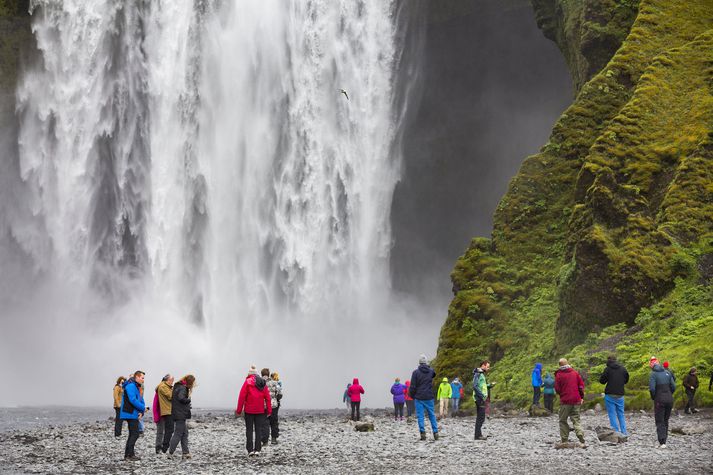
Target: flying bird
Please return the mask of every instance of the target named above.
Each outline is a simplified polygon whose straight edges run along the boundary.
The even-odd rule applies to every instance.
[[[347,93],[344,89],[340,89],[340,92],[345,96],[348,101],[349,99],[349,97]]]

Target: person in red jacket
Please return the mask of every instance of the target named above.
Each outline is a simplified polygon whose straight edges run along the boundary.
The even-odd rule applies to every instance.
[[[265,381],[258,374],[256,367],[252,365],[242,386],[239,395],[237,407],[235,412],[236,416],[240,416],[244,408],[245,412],[246,440],[246,448],[249,456],[256,456],[260,454],[262,446],[261,440],[262,428],[266,421],[267,416],[271,415],[272,409],[270,394]]]
[[[560,369],[555,372],[555,390],[560,396],[559,423],[561,439],[563,443],[567,442],[569,437],[569,426],[567,420],[569,417],[573,423],[575,434],[583,446],[585,442],[580,422],[580,410],[582,401],[584,394],[584,383],[579,373],[570,366],[565,358],[559,360]]]
[[[358,421],[360,420],[360,410],[361,394],[365,393],[364,389],[359,383],[358,378],[354,378],[352,384],[347,391],[350,398],[351,404],[351,420]]]
[[[405,386],[404,392],[407,410],[407,418],[409,418],[414,414],[415,410],[415,405],[414,400],[409,394],[410,380],[405,381]]]

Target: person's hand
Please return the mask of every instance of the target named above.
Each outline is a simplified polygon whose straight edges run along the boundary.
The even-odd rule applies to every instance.
[[[241,414],[242,413],[236,410],[235,412],[235,416],[236,418],[240,416]]]

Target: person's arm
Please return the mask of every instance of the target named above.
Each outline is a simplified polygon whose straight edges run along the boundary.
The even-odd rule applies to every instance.
[[[626,385],[629,381],[629,377],[630,378],[628,371],[624,368],[625,381],[624,382]]]
[[[556,377],[558,376],[556,375],[555,374],[555,379],[554,388],[556,392],[558,395],[561,394],[561,379]]]
[[[675,379],[672,377],[669,378],[669,384],[672,395],[675,391],[676,387]]]
[[[269,389],[266,386],[263,391],[264,396],[265,398],[267,411],[267,415],[270,416],[272,413],[271,398]]]
[[[138,412],[145,412],[145,404],[142,398],[138,389],[135,384],[129,384],[125,390],[128,398],[130,402]]]
[[[241,414],[244,406],[247,392],[247,387],[245,383],[243,383],[239,393],[238,401],[236,409],[236,414],[239,415]]]
[[[483,401],[485,400],[485,396],[482,392],[479,386],[479,381],[482,376],[478,373],[476,378],[474,378],[473,385],[473,389],[476,396],[476,399]]]
[[[599,379],[599,382],[602,384],[606,384],[608,381],[608,368],[609,367],[605,368],[601,375]]]
[[[188,391],[186,387],[182,385],[181,386],[177,392],[177,399],[179,403],[184,404],[189,404],[191,403],[191,399],[188,395]]]
[[[649,389],[650,395],[652,400],[655,399],[656,389],[656,379],[654,373],[655,372],[651,372],[649,380]],[[672,381],[672,378],[669,379]]]
[[[167,399],[168,401],[172,401],[173,394],[172,392],[172,388],[171,388],[164,384],[160,384],[158,387],[158,391],[160,395]]]
[[[362,394],[366,393],[365,392],[364,388],[362,388],[364,387],[360,385],[359,392]]]

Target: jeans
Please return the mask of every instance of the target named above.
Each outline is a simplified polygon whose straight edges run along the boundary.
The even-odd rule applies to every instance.
[[[624,411],[624,396],[614,396],[606,394],[604,400],[605,400],[605,404],[609,418],[611,428],[616,431],[626,436],[627,434]]]
[[[268,442],[271,436],[273,441],[276,440],[279,435],[278,418],[279,407],[272,408],[272,414],[268,416],[266,414],[266,419],[262,427],[262,443],[264,446]]]
[[[414,400],[415,404],[415,409],[417,417],[419,430],[421,433],[425,433],[424,410],[427,411],[431,427],[434,434],[438,432],[438,426],[435,414],[434,405],[434,400],[418,400]]]
[[[136,419],[128,419],[127,422],[129,433],[125,448],[125,458],[135,456],[135,444],[139,437],[139,421]]]
[[[546,409],[550,412],[553,412],[554,394],[544,394],[544,405]]]
[[[541,388],[539,387],[534,387],[533,385],[533,405],[539,406],[539,404],[541,393]]]
[[[123,421],[120,417],[120,408],[115,408],[115,417],[114,434],[116,437],[120,437],[122,432]]]
[[[360,420],[360,401],[352,401],[351,404],[351,420],[358,421]]]
[[[689,412],[695,409],[694,398],[696,390],[687,388],[685,390],[687,397],[687,403],[685,409],[686,412]]]
[[[266,421],[266,416],[264,413],[252,414],[245,413],[244,417],[246,426],[246,448],[248,453],[255,451],[260,452],[262,447],[261,438],[262,429]],[[255,444],[253,446],[253,439]],[[254,440],[253,438],[254,433]]]
[[[475,438],[479,438],[482,437],[482,426],[484,422],[486,417],[486,412],[485,405],[484,403],[481,405],[476,404],[476,408],[477,412],[476,415],[475,434]]]
[[[394,403],[394,415],[395,419],[399,418],[403,419],[403,414],[404,404],[403,402],[401,403]]]
[[[561,441],[563,442],[567,442],[569,437],[569,426],[567,421],[568,417],[572,420],[575,433],[580,441],[580,442],[584,442],[584,437],[580,422],[580,410],[581,406],[579,405],[560,404],[559,413],[559,422]]]
[[[172,436],[170,442],[168,450],[170,454],[174,453],[180,441],[182,454],[185,455],[189,453],[188,440],[188,429],[186,420],[175,420],[175,428]]]
[[[668,424],[673,404],[671,403],[665,403],[655,402],[655,419],[658,441],[661,444],[665,444],[667,439],[668,429]]]
[[[174,430],[174,423],[173,418],[170,414],[165,416],[162,416],[157,424],[155,446],[157,453],[160,451],[166,452],[168,450]]]
[[[449,399],[444,398],[440,399],[440,407],[439,414],[441,418],[445,417],[448,411],[448,404],[450,400],[450,399]]]
[[[457,412],[458,412],[460,404],[460,398],[453,398],[452,400],[452,404],[451,411],[454,416]]]
[[[407,416],[407,417],[411,417],[414,414],[415,410],[415,405],[414,400],[406,400]]]

